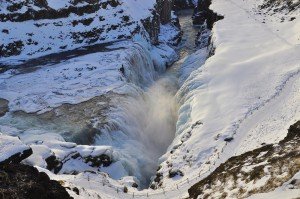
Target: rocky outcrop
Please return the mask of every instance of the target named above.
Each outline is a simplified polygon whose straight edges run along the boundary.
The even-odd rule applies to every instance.
[[[259,6],[261,10],[262,9],[266,9],[271,10],[271,9],[275,12],[291,12],[296,10],[300,8],[300,1],[290,0],[266,0]]]
[[[201,0],[203,1],[198,1],[196,8],[194,9],[193,20],[193,24],[196,25],[200,25],[200,29],[196,39],[196,45],[200,48],[211,46],[211,51],[210,55],[212,55],[214,50],[212,46],[211,45],[211,31],[215,22],[224,18],[223,16],[218,15],[212,11],[209,7],[211,4],[211,0]]]
[[[156,5],[154,10],[152,10],[152,16],[144,20],[142,20],[142,22],[146,30],[149,34],[151,39],[151,43],[155,45],[159,43],[160,25],[162,24],[164,25],[170,23],[174,23],[172,16],[172,9],[174,4],[174,0],[156,0]]]
[[[63,186],[56,181],[50,180],[47,174],[43,172],[39,172],[36,168],[30,166],[19,164],[8,164],[0,167],[0,199],[14,199],[18,198],[27,199],[42,199],[40,198],[47,199],[71,199],[68,193]]]
[[[193,19],[193,23],[196,25],[204,25],[202,24],[206,23],[208,29],[212,29],[214,23],[219,20],[225,18],[222,16],[218,15],[212,11],[209,7],[211,4],[211,0],[203,0],[198,2],[194,12]]]
[[[28,157],[32,154],[32,149],[28,146],[24,144],[16,137],[7,136],[0,133],[0,155],[1,153],[0,160],[0,166],[1,166],[13,163],[19,163],[23,160]]]
[[[282,186],[282,184],[290,180],[296,173],[300,171],[300,150],[299,146],[300,142],[300,120],[288,129],[288,135],[281,141],[277,144],[270,145],[266,145],[262,147],[235,157],[231,158],[221,165],[207,177],[194,185],[188,190],[190,198],[244,198],[257,193],[262,193],[271,191],[278,187]]]
[[[152,44],[155,45],[159,44],[159,40],[158,38],[160,31],[160,17],[156,10],[152,10],[152,16],[147,18],[143,20],[142,21],[144,27],[148,33],[150,37],[151,41]]]
[[[194,0],[174,0],[173,9],[175,10],[190,9],[194,8],[196,4],[196,1]]]
[[[173,1],[175,0],[157,0],[157,4],[158,4],[157,8],[159,13],[161,22],[162,24],[166,24],[171,22],[171,13],[174,2]]]

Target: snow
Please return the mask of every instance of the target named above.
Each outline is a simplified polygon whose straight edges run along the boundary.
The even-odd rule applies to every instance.
[[[194,177],[208,170],[212,170],[232,156],[241,154],[259,147],[264,143],[276,143],[285,137],[289,126],[299,120],[300,112],[300,92],[299,41],[290,36],[299,31],[299,20],[281,22],[276,17],[267,14],[263,17],[267,19],[263,24],[256,12],[256,2],[251,0],[246,1],[230,0],[216,0],[212,2],[211,9],[225,17],[214,25],[212,38],[216,53],[203,64],[200,55],[185,62],[183,68],[192,68],[187,74],[191,73],[189,77],[182,76],[184,82],[177,95],[178,99],[181,103],[177,125],[177,135],[168,151],[161,160],[162,169],[158,172],[164,173],[163,186],[173,186],[173,179],[168,179],[168,164],[172,164],[174,169],[180,169],[185,175],[181,180]],[[234,137],[233,141],[228,143],[223,140],[229,137]],[[284,32],[284,34],[277,34],[276,29]],[[294,15],[300,18],[298,10]],[[197,63],[198,69],[192,71],[197,67],[192,64]],[[196,53],[201,54],[201,50]]]
[[[12,111],[22,110],[29,113],[36,112],[43,112],[48,111],[65,103],[76,104],[104,94],[108,92],[120,89],[125,85],[127,80],[130,82],[142,87],[149,85],[156,78],[158,71],[165,70],[165,62],[169,63],[176,59],[175,52],[169,47],[162,45],[156,48],[152,47],[149,49],[138,43],[125,42],[117,47],[122,46],[123,49],[91,54],[70,59],[62,63],[43,67],[33,72],[27,73],[18,73],[18,71],[10,70],[5,73],[0,75],[0,82],[1,88],[0,97],[10,101],[9,106]],[[118,69],[125,67],[125,78]],[[162,58],[167,57],[168,59]]]
[[[281,198],[290,199],[297,198],[300,194],[299,188],[295,190],[281,190],[275,191],[268,193],[256,194],[250,197],[247,198],[249,199],[283,199]]]
[[[159,39],[162,43],[163,42],[167,43],[173,40],[173,38],[174,38],[178,37],[178,33],[179,35],[180,33],[177,27],[176,27],[172,24],[164,24],[166,25],[161,25],[160,30]]]
[[[136,20],[144,19],[148,17],[149,17],[149,10],[153,9],[154,5],[156,4],[156,0],[123,0],[121,1],[125,8],[123,9],[128,13],[130,13],[133,19]]]
[[[298,188],[294,188],[290,186],[291,181],[295,179],[298,180],[300,179],[300,173],[298,172],[293,178],[279,187],[274,190],[267,193],[263,193],[255,194],[247,198],[250,199],[279,199],[283,198],[290,199],[299,197],[300,193],[299,186]]]

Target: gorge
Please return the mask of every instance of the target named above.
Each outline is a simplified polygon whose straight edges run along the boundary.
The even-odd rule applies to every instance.
[[[0,193],[7,197],[16,186],[4,176],[16,179],[30,171],[37,177],[31,182],[41,190],[45,184],[54,187],[44,197],[66,198],[66,192],[73,198],[225,198],[258,197],[268,191],[271,199],[274,190],[292,198],[298,196],[299,166],[298,135],[299,105],[299,2],[236,0],[201,0],[197,1],[179,0],[62,0],[58,2],[54,0],[11,0],[0,3],[0,150],[1,154],[0,161]],[[22,168],[19,174],[9,173],[16,168]],[[18,185],[19,190],[30,189],[24,184]],[[32,198],[23,191],[18,197]],[[286,161],[289,157],[293,159],[293,165]],[[285,168],[280,171],[277,161]],[[293,190],[285,191],[292,183]],[[237,170],[236,175],[228,170]]]

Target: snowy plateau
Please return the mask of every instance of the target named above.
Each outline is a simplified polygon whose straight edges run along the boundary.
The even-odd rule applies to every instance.
[[[221,198],[282,199],[300,198],[300,0],[49,0],[0,0],[0,199],[63,199],[72,198],[79,199],[174,198],[217,199]]]

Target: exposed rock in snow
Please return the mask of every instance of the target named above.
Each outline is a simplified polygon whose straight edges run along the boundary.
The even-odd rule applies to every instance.
[[[193,19],[193,23],[196,25],[206,25],[208,29],[212,29],[214,23],[219,20],[223,19],[223,16],[217,14],[212,10],[209,8],[211,4],[212,0],[202,0],[198,2],[194,12]]]
[[[244,198],[257,193],[261,193],[273,191],[276,188],[281,186],[286,182],[290,180],[289,184],[291,189],[298,189],[297,180],[292,179],[295,174],[299,172],[300,168],[300,160],[299,162],[300,154],[299,146],[300,140],[300,121],[290,127],[289,131],[286,137],[276,145],[267,145],[241,155],[237,156],[231,158],[221,165],[207,177],[196,184],[189,189],[190,198]]]
[[[174,0],[174,8],[175,10],[188,9],[194,8],[196,5],[198,0]]]
[[[12,163],[19,163],[24,159],[28,157],[32,154],[32,149],[28,146],[24,144],[16,137],[8,136],[9,135],[4,135],[0,133],[0,155],[1,153],[0,160],[0,165],[4,165]]]

